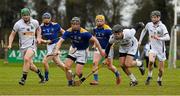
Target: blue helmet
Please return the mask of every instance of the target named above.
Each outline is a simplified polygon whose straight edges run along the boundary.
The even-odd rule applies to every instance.
[[[48,12],[47,12],[42,15],[42,19],[51,19],[51,14]]]

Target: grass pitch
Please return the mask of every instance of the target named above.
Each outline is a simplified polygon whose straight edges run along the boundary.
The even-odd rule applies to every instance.
[[[13,63],[11,64],[4,64],[2,60],[0,60],[0,95],[180,95],[180,70],[179,68],[175,69],[170,69],[166,68],[165,71],[163,78],[163,86],[159,87],[156,82],[157,78],[157,72],[158,72],[157,68],[154,69],[153,74],[153,79],[150,85],[148,87],[144,84],[146,79],[147,73],[147,68],[146,70],[146,74],[143,76],[141,76],[139,71],[138,68],[133,68],[131,69],[134,73],[139,83],[138,85],[134,87],[130,87],[129,84],[129,78],[123,73],[121,68],[117,67],[120,72],[122,77],[122,82],[118,87],[115,83],[115,78],[114,74],[105,67],[99,70],[99,84],[98,86],[94,86],[90,85],[89,84],[93,77],[92,76],[85,81],[81,86],[77,87],[68,87],[64,72],[53,64],[50,64],[50,75],[49,73],[50,80],[45,84],[40,84],[38,83],[39,79],[37,75],[31,71],[28,74],[27,81],[26,79],[26,84],[23,86],[19,85],[18,82],[20,80],[22,71],[22,64]],[[92,67],[92,65],[88,64],[86,64],[83,70],[84,75],[86,75],[91,71]],[[42,70],[43,70],[42,64],[38,63],[39,64],[35,64]],[[117,61],[115,61],[115,65],[118,65]],[[74,66],[73,69],[74,71]]]

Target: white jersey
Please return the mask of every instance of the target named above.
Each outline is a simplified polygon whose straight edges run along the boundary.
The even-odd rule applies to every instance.
[[[142,31],[139,42],[141,43],[141,42],[147,31],[148,31],[149,35],[149,41],[150,49],[159,51],[164,52],[165,52],[166,48],[165,50],[165,41],[170,40],[170,38],[169,34],[165,25],[160,21],[157,25],[155,25],[151,22],[147,23],[144,30]],[[154,36],[157,36],[161,38],[159,40],[155,39],[154,40]]]
[[[123,32],[123,39],[115,39],[113,34],[110,36],[109,43],[112,44],[117,42],[119,45],[119,52],[122,53],[126,53],[131,55],[135,55],[137,50],[138,45],[137,40],[134,35],[135,35],[136,32],[135,29],[131,28],[133,29],[124,29]]]
[[[133,45],[134,42],[137,42],[137,40],[134,36],[136,32],[135,29],[124,29],[123,32],[123,39],[118,39],[118,40],[114,38],[114,34],[111,35],[109,41],[110,44],[112,44],[117,42],[121,45],[119,46],[128,47],[132,45]]]
[[[19,38],[19,43],[20,49],[24,49],[32,46],[36,46],[36,41],[35,34],[36,30],[39,26],[39,24],[37,20],[30,18],[30,22],[29,24],[25,23],[23,19],[21,19],[15,23],[14,28],[13,26],[13,31],[16,32],[18,32]]]

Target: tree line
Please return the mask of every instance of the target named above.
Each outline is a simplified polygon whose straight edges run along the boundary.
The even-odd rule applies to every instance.
[[[122,19],[122,17],[121,13],[124,6],[127,0],[1,0],[0,7],[0,33],[1,39],[4,39],[4,35],[9,33],[11,30],[14,24],[20,17],[20,10],[24,7],[30,6],[29,7],[37,12],[37,14],[33,17],[37,19],[41,22],[41,17],[44,12],[50,12],[53,16],[53,20],[61,24],[61,26],[65,29],[66,29],[71,26],[70,25],[70,20],[73,16],[77,16],[81,18],[83,28],[84,27],[90,28],[94,26],[95,26],[94,19],[97,14],[102,14],[106,17],[106,21],[111,27],[115,24],[120,24]],[[150,12],[153,10],[157,10],[161,11],[162,15],[162,21],[167,27],[169,31],[173,24],[173,6],[171,2],[171,0],[134,0],[136,5],[138,6],[138,8],[135,12],[132,17],[131,24],[133,24],[140,21],[146,23],[151,20],[150,19]],[[64,3],[64,10],[59,9],[62,4],[63,1]],[[138,37],[139,35],[141,33],[138,33]],[[33,2],[28,2],[31,1]]]

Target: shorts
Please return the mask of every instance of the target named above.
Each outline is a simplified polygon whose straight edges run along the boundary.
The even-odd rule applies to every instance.
[[[23,58],[25,54],[26,51],[31,49],[31,51],[32,49],[35,55],[37,48],[36,46],[29,46],[31,47],[24,48],[20,48],[21,56]]]
[[[88,58],[87,50],[77,50],[72,53],[69,53],[67,57],[68,58],[74,61],[75,62],[76,60],[76,63],[83,65],[87,62],[87,56]]]
[[[47,46],[47,55],[53,54],[52,53],[52,52],[54,48],[56,45],[56,43],[48,45]]]
[[[158,60],[161,61],[165,61],[166,59],[166,52],[165,51],[163,52],[164,51],[159,51],[151,49],[150,48],[149,55],[150,53],[155,54],[156,57],[157,55]]]
[[[121,57],[127,55],[135,56],[136,53],[138,48],[138,42],[131,41],[133,42],[131,46],[120,46],[119,51],[119,55],[120,53],[119,57]]]

